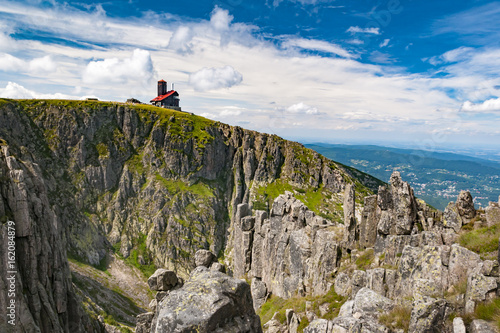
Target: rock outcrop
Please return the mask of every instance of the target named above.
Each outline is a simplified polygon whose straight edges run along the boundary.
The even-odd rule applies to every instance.
[[[254,283],[264,283],[268,292],[283,298],[287,298],[297,295],[317,295],[326,293],[334,283],[331,274],[336,268],[339,258],[341,242],[343,237],[343,226],[316,215],[290,193],[290,191],[276,198],[272,206],[269,218],[266,212],[257,211],[254,216],[250,216],[251,210],[247,204],[238,204],[234,226],[234,275],[240,278],[247,277],[253,279]],[[261,292],[262,288],[252,288],[260,292],[258,298],[262,298]]]
[[[167,333],[197,332],[204,333],[214,332],[227,333],[257,333],[262,332],[259,318],[255,313],[249,285],[244,281],[233,278],[216,270],[207,268],[205,261],[196,260],[201,264],[193,270],[184,285],[177,285],[167,290],[161,290],[157,295],[162,291],[167,291],[159,300],[155,312],[138,316],[136,332]],[[150,279],[150,281],[158,281],[161,276],[165,275],[165,270],[158,270]],[[196,259],[211,257],[205,249],[196,253]]]
[[[9,146],[0,144],[0,265],[2,272],[0,279],[0,305],[4,312],[14,299],[15,310],[10,313],[14,315],[8,318],[4,314],[0,326],[0,332],[104,332],[104,324],[90,318],[85,312],[80,304],[80,300],[72,287],[71,276],[66,256],[65,229],[61,207],[54,207],[50,192],[57,190],[54,179],[46,175],[39,165],[33,162],[30,154],[24,154],[20,160],[16,151],[12,151]],[[6,318],[12,323],[6,323]]]

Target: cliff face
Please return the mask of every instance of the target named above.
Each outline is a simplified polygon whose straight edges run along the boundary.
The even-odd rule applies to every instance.
[[[200,248],[209,249],[220,257],[225,256],[229,269],[233,268],[233,223],[238,203],[246,203],[265,210],[285,190],[295,191],[296,196],[305,202],[319,215],[339,222],[343,217],[341,206],[345,184],[352,184],[358,191],[358,199],[375,189],[381,183],[370,176],[337,164],[298,144],[273,136],[226,125],[189,114],[147,106],[136,106],[111,103],[70,101],[0,100],[0,139],[4,150],[3,161],[4,177],[1,182],[3,192],[0,216],[3,220],[12,219],[18,224],[20,245],[29,238],[38,244],[21,245],[18,261],[27,262],[25,284],[42,282],[48,298],[62,294],[61,304],[41,302],[52,306],[54,316],[44,316],[39,308],[29,308],[39,328],[42,322],[62,315],[61,327],[68,327],[75,316],[66,315],[74,302],[65,253],[76,261],[99,266],[113,248],[119,257],[141,268],[145,274],[159,266],[177,271],[180,276],[186,276],[194,267],[192,255]],[[8,156],[14,156],[25,175],[30,175],[24,200],[9,198],[12,186],[22,184],[10,169]],[[48,285],[42,273],[32,274],[35,269],[51,271],[52,284]],[[54,262],[50,265],[40,262],[45,256]],[[34,250],[33,258],[20,257]],[[32,221],[24,224],[28,210]],[[25,304],[41,304],[34,300]]]
[[[0,153],[0,218],[2,222],[0,226],[0,264],[4,273],[0,278],[0,305],[4,310],[14,299],[16,309],[12,312],[15,316],[8,319],[13,321],[8,324],[2,321],[7,318],[3,314],[0,329],[3,332],[102,332],[100,322],[88,318],[71,286],[71,278],[66,255],[65,227],[64,214],[57,215],[62,212],[49,201],[50,192],[56,190],[54,177],[46,174],[28,155],[24,154],[22,159],[2,141]],[[15,246],[7,248],[9,232],[15,228]],[[15,251],[15,262],[8,258],[7,251]],[[8,270],[17,272],[7,275],[7,259],[13,264]],[[12,291],[13,297],[9,296]]]

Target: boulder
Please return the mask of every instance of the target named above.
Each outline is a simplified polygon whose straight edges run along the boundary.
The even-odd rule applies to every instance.
[[[489,323],[484,320],[478,319],[474,320],[473,320],[470,326],[470,333],[494,333],[497,331],[492,327],[491,327]]]
[[[452,229],[455,233],[459,232],[463,224],[463,222],[462,218],[459,213],[458,208],[455,203],[452,202],[451,201],[445,209],[443,215],[443,220],[442,225],[446,228]]]
[[[408,183],[403,181],[399,172],[395,171],[391,176],[390,181],[392,195],[393,213],[395,220],[395,226],[394,234],[401,235],[406,235],[410,234],[413,228],[413,225],[416,220],[417,214],[417,203],[413,191]]]
[[[452,244],[451,249],[448,267],[449,275],[449,286],[453,286],[463,280],[467,279],[469,272],[478,271],[481,260],[479,255],[457,244]]]
[[[494,202],[490,202],[489,206],[485,208],[485,214],[487,226],[491,226],[500,223],[500,208],[499,204]]]
[[[216,261],[216,258],[214,254],[207,250],[201,249],[195,253],[195,267],[202,266],[209,268],[210,267],[212,263]]]
[[[466,313],[470,313],[474,311],[475,303],[477,302],[484,301],[495,294],[497,287],[497,283],[496,278],[492,277],[487,277],[479,273],[471,273],[468,277],[467,283],[467,287],[465,297],[466,305],[465,307]]]
[[[443,299],[436,299],[425,296],[417,296],[414,301],[411,316],[409,328],[408,332],[411,333],[431,332],[439,333],[444,331],[444,321],[446,305],[446,301]]]
[[[469,220],[475,217],[476,216],[476,212],[472,196],[469,191],[464,191],[462,190],[459,195],[456,202],[457,209],[460,216],[465,218],[465,219]]]
[[[323,319],[317,319],[313,321],[304,329],[303,333],[332,333],[332,323],[327,320]]]
[[[383,296],[370,289],[365,287],[360,290],[356,295],[354,299],[353,311],[355,318],[358,312],[362,317],[372,317],[377,318],[381,313],[388,312],[394,307],[394,302],[390,299]]]
[[[211,332],[229,333],[246,332],[250,333],[262,332],[259,317],[255,314],[249,285],[244,281],[230,277],[220,272],[211,271],[204,267],[199,267],[192,272],[190,277],[181,288],[171,291],[167,297],[158,305],[155,332],[161,333],[177,332],[181,333],[194,332],[206,333]]]
[[[338,295],[345,296],[349,295],[351,292],[351,280],[348,274],[344,272],[340,272],[342,273],[337,274],[334,285],[335,291]]]
[[[256,311],[264,304],[267,298],[267,289],[266,284],[259,279],[257,278],[253,278],[251,282],[251,292],[254,304],[254,307]]]
[[[286,316],[288,331],[290,333],[297,333],[300,322],[299,318],[298,317],[292,309],[287,309],[286,312]]]
[[[158,269],[148,280],[149,288],[153,291],[169,291],[177,285],[178,281],[177,275],[172,271],[164,269]]]
[[[466,328],[463,319],[459,317],[455,317],[453,320],[453,333],[466,333]]]
[[[150,333],[151,331],[151,324],[153,320],[154,316],[154,312],[147,312],[149,313],[144,313],[137,316],[136,327],[135,333]]]

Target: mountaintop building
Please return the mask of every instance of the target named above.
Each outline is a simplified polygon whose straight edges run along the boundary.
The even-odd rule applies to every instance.
[[[181,111],[181,107],[179,105],[180,100],[178,92],[174,90],[174,84],[172,84],[170,91],[167,91],[167,82],[161,79],[158,83],[158,94],[155,98],[150,101],[153,105],[170,109]]]

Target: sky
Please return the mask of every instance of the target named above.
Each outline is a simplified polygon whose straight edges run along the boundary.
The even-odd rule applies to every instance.
[[[500,1],[463,0],[386,0],[382,1],[352,0],[268,0],[159,1],[111,0],[103,2],[18,0],[10,1],[0,0],[0,98],[58,98],[81,99],[89,97],[122,102],[132,97],[147,103],[156,96],[156,81],[164,79],[179,92],[183,110],[215,120],[304,142],[359,143],[389,144],[434,150],[444,147],[473,147],[500,151]]]

